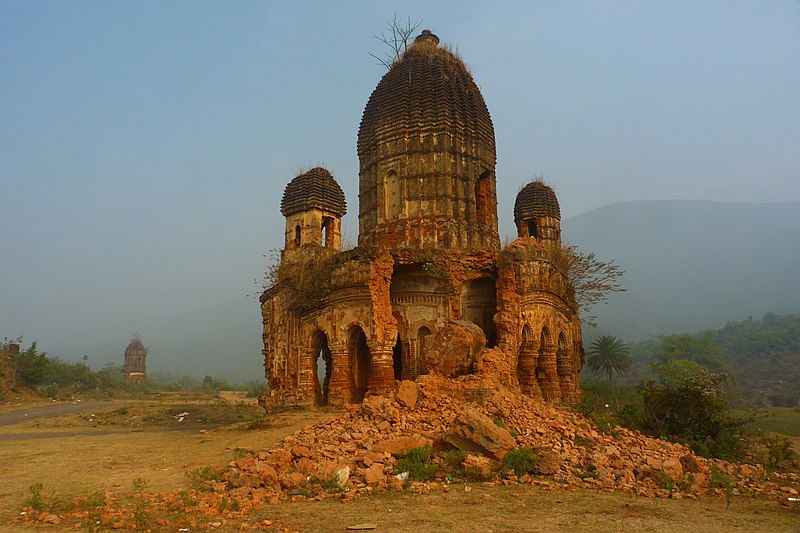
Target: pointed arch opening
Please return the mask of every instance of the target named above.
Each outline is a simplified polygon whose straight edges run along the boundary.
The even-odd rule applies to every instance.
[[[398,333],[396,343],[393,349],[393,362],[394,380],[400,381],[404,379],[404,370],[405,370],[403,362],[403,345],[402,340],[400,335]]]
[[[462,289],[462,316],[464,320],[471,322],[481,328],[485,335],[487,347],[494,347],[497,343],[497,331],[494,322],[494,317],[497,307],[497,301],[495,280],[490,278],[478,278],[465,283]]]
[[[312,366],[314,377],[315,405],[320,406],[328,406],[329,388],[332,372],[332,356],[328,344],[327,335],[321,331],[317,331],[312,338]]]
[[[365,334],[362,328],[358,326],[353,326],[348,336],[348,349],[352,366],[351,377],[351,389],[352,393],[351,400],[354,404],[362,402],[366,394],[371,368],[371,355]]]
[[[562,400],[567,401],[573,401],[576,396],[576,375],[573,363],[572,353],[569,348],[569,343],[565,334],[561,332],[558,337],[557,350],[557,371]]]
[[[541,381],[546,378],[545,369],[545,358],[548,350],[551,345],[549,330],[544,326],[541,331],[539,342],[537,358],[537,362],[536,377]]]
[[[329,226],[331,221],[330,217],[323,217],[321,225],[321,246],[325,247],[329,247],[329,241],[328,243],[329,235]]]
[[[536,358],[534,342],[534,335],[530,326],[526,323],[523,327],[518,355],[517,368],[517,376],[521,391],[525,394],[531,395],[535,378]]]

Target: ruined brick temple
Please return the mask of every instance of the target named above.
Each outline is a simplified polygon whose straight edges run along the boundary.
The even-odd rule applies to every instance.
[[[148,351],[142,342],[138,337],[134,337],[126,348],[124,354],[123,370],[125,383],[143,383],[146,378],[146,359]]]
[[[261,295],[265,368],[270,387],[263,399],[267,405],[338,405],[361,402],[366,395],[393,391],[397,380],[413,380],[429,372],[462,377],[463,383],[500,383],[546,401],[574,401],[579,393],[578,374],[584,363],[578,305],[558,260],[561,247],[559,203],[552,189],[538,180],[528,184],[517,195],[513,214],[519,238],[500,249],[495,178],[496,149],[493,124],[483,97],[463,62],[426,29],[382,78],[366,104],[358,135],[359,178],[358,247],[341,251],[341,220],[347,209],[344,193],[328,170],[316,167],[290,180],[282,197],[281,210],[286,220],[285,246],[273,285]]]

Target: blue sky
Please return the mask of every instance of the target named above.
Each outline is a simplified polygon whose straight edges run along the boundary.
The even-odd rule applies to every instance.
[[[73,359],[87,353],[95,365],[118,360],[132,332],[139,332],[169,370],[186,360],[180,338],[168,339],[172,322],[186,324],[190,313],[218,313],[223,338],[226,322],[253,316],[244,334],[256,338],[230,355],[208,354],[193,346],[192,371],[228,370],[225,357],[246,362],[247,375],[260,372],[258,309],[250,294],[264,269],[263,253],[283,245],[279,202],[284,185],[302,169],[322,164],[332,171],[346,192],[350,213],[344,220],[345,239],[357,240],[357,164],[355,141],[363,106],[385,70],[367,52],[384,52],[371,35],[382,30],[393,14],[418,20],[461,53],[482,91],[494,121],[498,150],[497,181],[502,236],[512,237],[511,209],[517,189],[538,174],[555,186],[565,218],[618,201],[675,198],[765,202],[800,199],[800,4],[790,1],[645,1],[485,2],[387,2],[0,1],[0,265],[0,337],[22,335],[52,353]]]

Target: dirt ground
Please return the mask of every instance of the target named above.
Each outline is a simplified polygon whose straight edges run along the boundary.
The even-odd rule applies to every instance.
[[[250,451],[267,449],[304,426],[336,415],[326,411],[293,411],[272,415],[262,422],[258,408],[248,403],[209,401],[175,396],[148,400],[131,400],[105,405],[88,405],[76,412],[58,413],[0,426],[0,531],[31,530],[30,526],[10,523],[31,496],[30,487],[41,482],[45,504],[56,508],[78,496],[91,496],[108,490],[128,495],[136,479],[146,480],[149,491],[178,491],[190,487],[185,472],[206,466],[224,466],[231,459]],[[800,507],[785,507],[770,499],[735,497],[728,503],[724,499],[676,500],[650,499],[615,493],[551,490],[530,486],[495,487],[474,483],[456,485],[427,494],[385,493],[344,503],[334,499],[315,502],[284,502],[270,506],[248,521],[300,531],[345,531],[348,526],[373,523],[378,531],[741,531],[800,532]],[[235,531],[241,524],[220,520],[215,531]],[[211,527],[207,518],[192,531],[204,531]]]

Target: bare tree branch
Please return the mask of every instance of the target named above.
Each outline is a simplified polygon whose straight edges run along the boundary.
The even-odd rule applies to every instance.
[[[568,282],[574,290],[576,300],[580,309],[586,311],[590,306],[606,301],[609,293],[625,291],[618,279],[625,273],[613,260],[606,262],[599,260],[594,253],[583,253],[576,246],[567,245],[562,248],[558,246],[552,250],[552,256],[556,265],[565,273]],[[596,327],[596,316],[587,314],[582,320],[589,325]]]
[[[406,22],[399,20],[395,12],[392,19],[387,20],[387,28],[379,33],[373,33],[371,37],[390,49],[386,52],[384,57],[368,52],[369,55],[377,60],[382,65],[388,69],[397,61],[401,58],[412,42],[412,37],[423,20],[412,22],[408,16]]]

